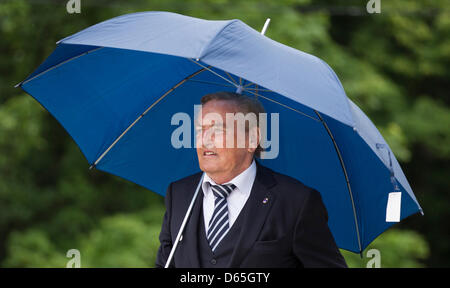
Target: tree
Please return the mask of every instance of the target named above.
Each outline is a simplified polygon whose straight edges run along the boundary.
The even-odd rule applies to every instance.
[[[88,164],[68,134],[36,101],[13,86],[32,72],[54,49],[56,41],[96,23],[122,14],[146,10],[164,10],[209,19],[240,19],[259,31],[267,18],[273,19],[265,36],[321,58],[335,70],[349,96],[375,123],[397,156],[425,213],[425,217],[413,216],[383,235],[370,246],[381,251],[382,266],[447,266],[450,252],[448,232],[442,229],[450,218],[448,206],[450,139],[449,87],[450,33],[449,10],[444,0],[382,1],[381,14],[367,14],[365,1],[357,1],[291,0],[254,0],[242,1],[210,0],[82,1],[80,14],[67,14],[65,2],[12,0],[0,2],[0,178],[0,266],[55,266],[65,267],[67,250],[79,247],[85,266],[151,266],[157,243],[155,239],[163,212],[163,198],[134,184],[105,173],[87,169]],[[365,265],[350,254],[345,255],[351,266]],[[124,242],[131,246],[125,251]]]

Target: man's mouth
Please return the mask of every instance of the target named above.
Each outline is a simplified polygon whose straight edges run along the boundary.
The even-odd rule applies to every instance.
[[[203,154],[203,156],[216,156],[218,155],[214,152],[212,151],[204,151]]]

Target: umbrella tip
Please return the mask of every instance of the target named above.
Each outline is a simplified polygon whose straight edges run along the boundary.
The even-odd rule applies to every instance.
[[[267,18],[261,32],[262,35],[264,35],[271,20],[270,18]]]
[[[89,171],[90,170],[94,169],[96,165],[94,164],[93,164],[89,167]]]

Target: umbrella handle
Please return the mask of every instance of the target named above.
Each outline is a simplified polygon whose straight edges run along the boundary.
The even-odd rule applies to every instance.
[[[164,268],[168,268],[171,262],[179,242],[181,241],[183,232],[190,215],[199,191],[204,177],[204,172],[201,177],[195,192],[185,216],[178,233],[173,246],[170,253]]]

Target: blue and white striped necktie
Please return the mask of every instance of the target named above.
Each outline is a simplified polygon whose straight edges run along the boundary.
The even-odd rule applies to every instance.
[[[207,236],[208,243],[212,250],[214,252],[220,242],[226,235],[230,228],[229,222],[228,211],[227,198],[230,194],[237,187],[233,184],[226,184],[224,185],[211,185],[212,191],[215,197],[215,202],[214,211],[212,216],[209,222]]]

